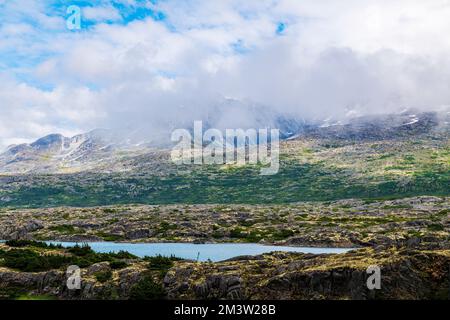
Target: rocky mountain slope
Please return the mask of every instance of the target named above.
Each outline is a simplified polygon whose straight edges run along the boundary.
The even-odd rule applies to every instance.
[[[7,151],[0,155],[0,167],[1,172],[6,173],[18,174],[25,173],[55,173],[81,171],[91,170],[99,166],[120,160],[123,154],[139,154],[148,151],[145,145],[135,145],[131,144],[107,130],[94,130],[94,131],[69,138],[58,134],[52,134],[42,138],[30,144],[25,144],[14,146],[10,146]]]
[[[155,136],[149,136],[137,129],[129,131],[96,130],[69,138],[58,134],[52,134],[42,138],[30,144],[13,145],[0,155],[0,174],[48,173],[52,174],[82,172],[93,170],[112,171],[133,170],[132,159],[143,159],[139,156],[155,153],[166,155],[171,146],[170,139],[170,131],[163,137],[158,138],[159,143],[155,142]],[[450,125],[450,113],[418,113],[406,112],[401,114],[385,115],[354,118],[345,123],[330,123],[329,119],[325,122],[308,122],[303,120],[280,115],[264,114],[260,118],[256,117],[250,124],[256,123],[258,128],[280,128],[281,139],[290,140],[300,138],[305,139],[335,140],[359,142],[392,139],[396,139],[434,134],[448,137]],[[220,129],[225,130],[227,123],[222,118],[218,119],[211,117],[204,123],[205,129],[216,126]],[[242,128],[246,129],[249,124],[244,123]]]

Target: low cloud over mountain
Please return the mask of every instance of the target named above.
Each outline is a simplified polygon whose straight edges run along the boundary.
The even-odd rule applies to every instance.
[[[190,126],[194,120],[215,118],[219,123],[230,127],[258,123],[260,110],[263,115],[288,115],[295,119],[317,120],[332,119],[336,120],[363,115],[401,112],[405,107],[424,111],[445,109],[450,103],[450,41],[447,35],[450,25],[450,4],[446,1],[362,1],[353,0],[320,2],[287,0],[271,1],[194,1],[94,1],[90,8],[83,8],[82,30],[72,32],[66,28],[66,7],[55,1],[0,1],[0,147],[31,141],[45,135],[56,132],[71,136],[97,128],[121,129],[144,128],[145,136],[165,134],[168,128]],[[247,105],[242,110],[237,104]],[[249,114],[248,105],[254,109]]]

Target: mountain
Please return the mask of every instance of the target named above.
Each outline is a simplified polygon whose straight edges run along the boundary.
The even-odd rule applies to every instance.
[[[260,165],[175,165],[170,158],[170,148],[153,146],[154,136],[143,140],[134,130],[130,134],[126,131],[97,130],[70,138],[52,134],[33,143],[12,147],[0,156],[0,206],[85,206],[136,203],[154,204],[195,203],[289,203],[301,201],[324,201],[353,198],[376,199],[388,197],[403,197],[433,195],[439,196],[448,195],[450,176],[449,113],[437,113],[405,112],[400,114],[369,116],[350,119],[344,123],[326,122],[302,122],[285,118],[276,118],[289,134],[280,145],[280,161],[279,172],[272,176],[260,176]]]
[[[340,123],[332,125],[324,124],[318,127],[313,128],[306,133],[308,136],[316,138],[360,141],[371,140],[390,139],[411,137],[425,134],[433,132],[437,133],[440,132],[444,134],[449,132],[450,114],[449,112],[442,113],[432,112],[415,113],[411,111],[398,114],[381,115],[360,117],[352,119],[350,122],[343,124]]]
[[[51,134],[41,138],[30,144],[23,144],[9,147],[6,152],[0,155],[0,172],[18,173],[37,172],[60,172],[86,170],[95,167],[99,164],[117,159],[120,152],[134,152],[144,149],[121,140],[112,132],[108,130],[98,129],[87,133],[78,135],[71,137],[65,137],[59,134]]]
[[[173,145],[170,141],[170,130],[164,133],[153,134],[147,133],[143,130],[134,128],[133,130],[117,130],[97,129],[90,132],[72,137],[65,137],[59,134],[52,134],[41,138],[30,144],[23,144],[9,147],[6,152],[0,154],[0,173],[8,174],[43,173],[70,173],[94,170],[105,171],[126,171],[138,167],[145,166],[143,158],[154,157],[167,157],[168,151]],[[288,141],[299,139],[312,139],[354,142],[359,142],[392,139],[403,139],[430,134],[445,136],[449,134],[450,112],[432,112],[422,113],[410,111],[398,114],[367,116],[349,119],[333,123],[330,119],[323,121],[309,121],[285,115],[275,114],[266,109],[259,109],[255,106],[246,105],[246,109],[241,112],[242,120],[233,123],[242,125],[234,128],[262,128],[279,128],[281,139]],[[233,121],[218,113],[214,112],[203,121],[204,130],[214,127],[224,130],[231,127]],[[243,105],[238,101],[230,100],[224,105],[219,106],[217,110],[243,110]]]

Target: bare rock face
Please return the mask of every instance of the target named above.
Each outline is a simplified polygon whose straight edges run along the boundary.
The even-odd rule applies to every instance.
[[[31,239],[33,237],[29,234],[45,227],[42,222],[38,220],[30,220],[26,222],[18,225],[14,224],[4,225],[0,227],[0,239],[8,240]]]
[[[130,231],[129,231],[125,233],[125,238],[131,240],[144,239],[148,238],[154,235],[154,234],[155,233],[148,229],[138,229]]]
[[[111,269],[108,262],[101,262],[91,265],[87,270],[87,275],[93,275],[97,273],[102,272],[111,271]]]
[[[59,240],[70,242],[76,242],[80,243],[87,242],[95,242],[102,241],[103,239],[97,236],[93,235],[66,235],[68,236],[56,237],[58,238],[57,240],[61,239]]]
[[[131,288],[141,280],[145,277],[144,276],[142,272],[138,270],[132,269],[124,269],[119,272],[118,288],[117,289],[118,293],[120,297],[127,298],[129,295]]]
[[[246,260],[233,260],[215,263],[198,263],[187,261],[180,261],[168,271],[161,283],[169,299],[267,299],[271,300],[284,299],[427,299],[449,299],[450,253],[448,249],[438,252],[391,248],[380,251],[372,249],[362,249],[341,255],[315,255],[309,254],[275,253],[263,255],[258,259]],[[67,276],[63,270],[33,273],[0,270],[0,295],[3,289],[18,287],[28,292],[39,294],[50,294],[62,299],[128,299],[132,288],[148,274],[148,270],[137,265],[114,272],[114,276],[110,280],[103,283],[96,280],[94,274],[103,271],[110,270],[109,263],[97,263],[82,271],[81,290],[68,290],[66,286]],[[366,283],[368,278],[367,267],[375,263],[379,265],[381,272],[381,290],[368,290]]]
[[[215,264],[192,264],[172,269],[166,276],[164,283],[170,298],[175,299],[321,299],[355,299],[359,300],[374,299],[425,299],[448,298],[450,255],[410,250],[404,248],[398,251],[377,253],[371,249],[364,249],[346,254],[342,256],[272,254],[263,256],[264,260],[231,260]],[[366,269],[372,261],[380,262],[382,285],[380,290],[368,290],[366,283],[368,276]]]
[[[209,275],[204,282],[193,287],[194,292],[196,297],[200,299],[215,299],[219,298],[234,299],[244,299],[241,284],[241,280],[238,276],[232,275],[227,275],[217,274],[215,275]]]
[[[53,270],[48,272],[32,273],[20,272],[8,271],[4,272],[0,272],[0,289],[9,287],[16,288],[22,288],[27,289],[38,292],[42,294],[49,294],[57,296],[61,294],[61,284],[65,283],[65,277],[64,273],[60,271]]]
[[[169,298],[179,298],[190,291],[194,294],[194,299],[233,299],[240,300],[245,298],[243,293],[242,280],[238,275],[217,274],[207,275],[204,281],[194,285],[190,286],[188,279],[190,274],[195,270],[189,268],[187,269],[178,269],[171,273],[167,274],[164,280],[164,283],[167,289]],[[180,281],[179,277],[186,279]]]

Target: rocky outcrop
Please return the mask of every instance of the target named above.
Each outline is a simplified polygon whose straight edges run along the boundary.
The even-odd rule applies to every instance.
[[[144,239],[152,237],[155,233],[148,229],[135,229],[137,230],[132,230],[125,233],[125,238],[131,240]]]
[[[320,299],[449,299],[450,253],[447,251],[438,253],[390,249],[377,252],[369,248],[342,255],[303,255],[279,254],[263,255],[264,259],[247,261],[237,260],[215,264],[191,265],[180,267],[170,271],[164,281],[170,297],[180,299]],[[381,290],[369,290],[366,284],[368,278],[367,267],[378,264],[381,270]]]
[[[88,241],[119,241],[164,242],[179,241],[193,243],[218,242],[253,242],[257,243],[315,247],[360,247],[381,245],[386,246],[401,244],[413,238],[420,238],[422,242],[428,237],[434,237],[437,244],[446,241],[450,230],[450,218],[449,214],[450,198],[422,196],[410,198],[371,202],[365,202],[361,200],[341,200],[331,203],[307,202],[294,204],[288,207],[270,206],[236,205],[220,207],[214,205],[172,206],[148,206],[76,208],[76,207],[6,210],[0,217],[0,239],[40,239],[79,242]]]
[[[450,299],[450,250],[441,250],[433,251],[402,248],[392,248],[374,249],[366,248],[339,255],[322,255],[283,253],[275,253],[252,257],[245,257],[217,263],[199,263],[187,261],[179,261],[166,274],[163,279],[156,275],[167,294],[168,299],[234,299],[238,300],[257,299],[416,299]],[[32,294],[50,294],[62,299],[128,299],[132,288],[148,274],[148,270],[139,262],[121,270],[113,271],[112,279],[102,283],[96,280],[95,275],[100,272],[111,270],[108,263],[101,262],[82,270],[81,290],[68,290],[66,286],[67,277],[64,271],[53,271],[38,273],[15,272],[10,270],[0,269],[0,293],[6,288],[18,288]],[[367,268],[371,265],[379,265],[381,272],[381,290],[369,290],[367,286],[368,273]]]
[[[44,224],[40,221],[36,220],[31,220],[18,224],[6,224],[0,225],[0,239],[7,240],[32,239],[31,233],[44,228]]]
[[[222,298],[232,300],[240,300],[244,298],[242,280],[239,275],[235,274],[228,275],[218,274],[206,275],[205,280],[202,282],[195,284],[191,287],[187,280],[179,282],[177,280],[177,275],[182,277],[190,274],[190,272],[185,270],[178,270],[165,276],[164,283],[168,291],[169,298],[179,298],[179,294],[184,294],[191,290],[194,294],[196,299],[213,299]]]
[[[62,284],[65,283],[65,276],[63,272],[54,270],[48,272],[32,273],[8,271],[2,270],[0,273],[0,299],[4,298],[6,297],[2,297],[2,291],[9,289],[31,292],[41,294],[47,294],[57,296],[62,293]]]

